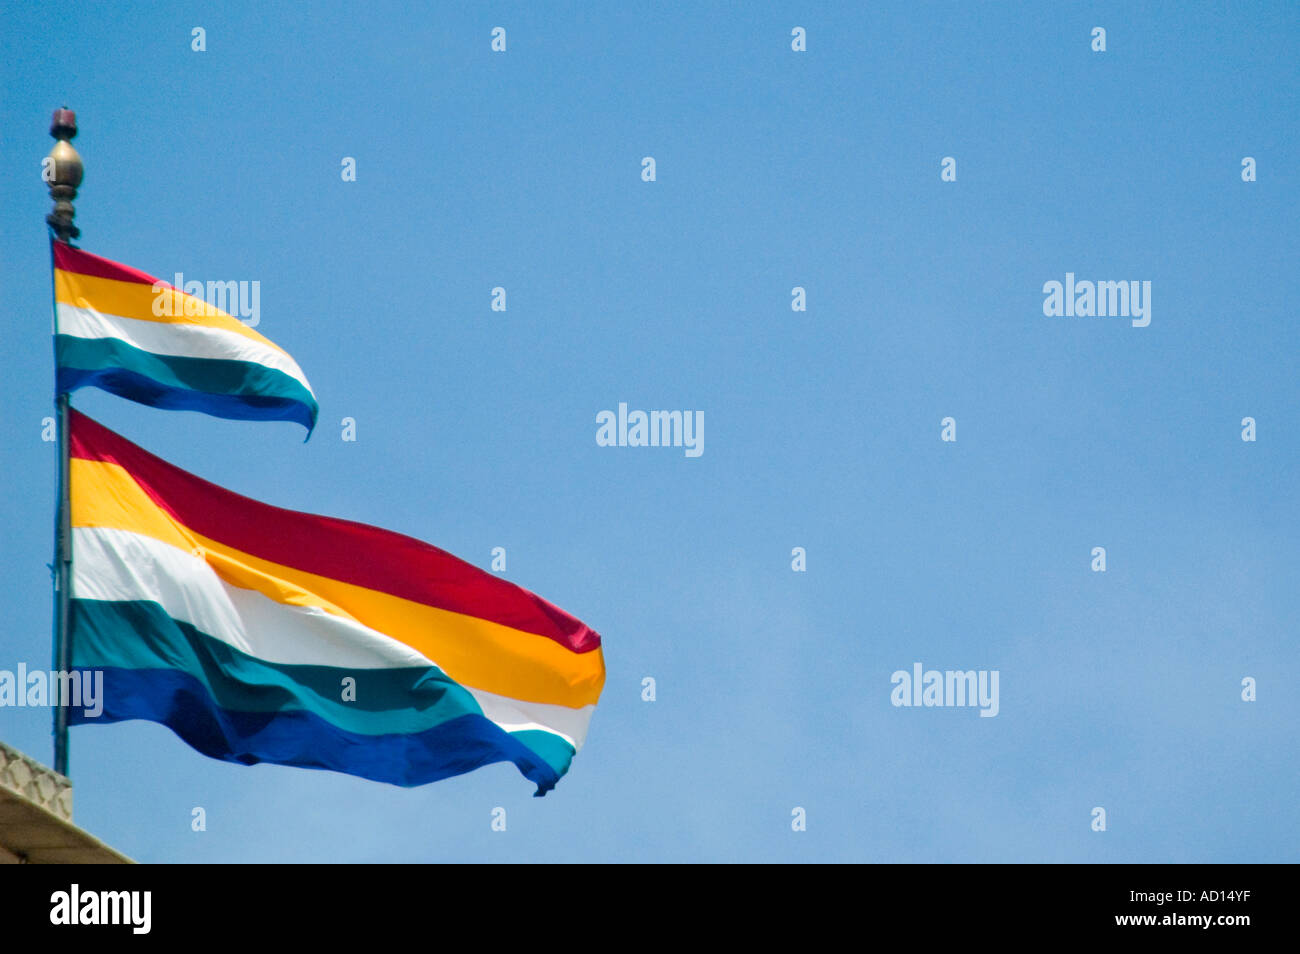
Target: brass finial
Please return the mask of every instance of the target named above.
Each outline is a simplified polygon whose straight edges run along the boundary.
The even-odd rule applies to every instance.
[[[83,177],[83,166],[81,158],[69,141],[77,135],[76,115],[74,111],[63,108],[54,111],[49,135],[58,140],[48,155],[43,167],[43,177],[49,186],[49,193],[54,202],[54,209],[46,218],[47,223],[60,241],[66,242],[79,237],[80,231],[73,222],[75,215],[74,200]]]

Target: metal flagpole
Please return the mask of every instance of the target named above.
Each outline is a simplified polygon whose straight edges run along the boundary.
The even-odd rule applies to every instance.
[[[69,492],[69,395],[59,392],[56,381],[57,430],[59,447],[58,486],[55,526],[55,561],[53,570],[55,609],[54,669],[62,675],[71,671],[71,652],[69,622],[71,547]],[[50,131],[56,142],[43,164],[43,178],[47,183],[55,209],[45,218],[54,241],[66,243],[79,237],[80,231],[73,222],[75,211],[73,204],[83,177],[82,160],[69,141],[77,135],[76,117],[73,111],[63,108],[54,111]],[[68,776],[68,741],[67,698],[54,699],[54,768],[60,774]],[[54,279],[53,244],[51,244],[52,284]],[[59,679],[59,686],[67,686],[67,679]],[[57,319],[57,291],[54,305]]]

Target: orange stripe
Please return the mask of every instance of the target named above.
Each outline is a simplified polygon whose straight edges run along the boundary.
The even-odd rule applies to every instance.
[[[126,469],[116,464],[75,458],[70,461],[71,525],[113,528],[146,535],[185,550],[200,553],[216,574],[232,585],[261,592],[273,600],[291,605],[315,606],[333,614],[350,618],[413,648],[437,664],[447,675],[461,684],[523,701],[550,703],[576,708],[597,702],[605,677],[601,649],[576,654],[553,640],[487,620],[434,607],[267,561],[193,532],[155,504]]]
[[[239,320],[199,299],[167,287],[155,291],[148,285],[92,276],[55,269],[55,296],[57,302],[126,318],[170,324],[191,324],[231,331],[284,352],[281,348]],[[155,314],[155,304],[162,314]],[[194,313],[187,314],[187,308]]]

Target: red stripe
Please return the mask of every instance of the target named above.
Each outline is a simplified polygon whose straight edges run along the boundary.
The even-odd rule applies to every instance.
[[[73,248],[65,243],[53,241],[55,267],[61,270],[96,277],[143,284],[151,286],[159,282],[155,278],[137,269]],[[173,287],[168,283],[164,283],[168,288]]]
[[[182,470],[153,455],[75,410],[71,411],[70,452],[74,458],[118,464],[128,471],[155,503],[196,533],[266,560],[418,602],[487,620],[552,639],[576,653],[588,652],[600,646],[599,635],[577,619],[538,596],[414,538],[360,523],[286,510],[239,495]]]

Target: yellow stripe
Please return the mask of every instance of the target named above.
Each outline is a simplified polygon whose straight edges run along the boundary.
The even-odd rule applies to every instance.
[[[73,527],[104,527],[139,533],[202,556],[215,573],[232,585],[261,592],[273,600],[291,605],[319,607],[329,613],[353,619],[419,651],[460,684],[523,701],[550,703],[576,708],[597,702],[605,678],[602,650],[575,654],[553,640],[479,618],[434,607],[264,560],[193,532],[157,505],[120,464],[74,458],[70,461],[71,523]]]
[[[150,285],[92,276],[55,269],[55,293],[57,302],[121,317],[163,323],[197,325],[231,331],[284,352],[281,348],[239,320],[197,298],[166,288],[155,292]],[[155,306],[163,313],[155,314]]]

